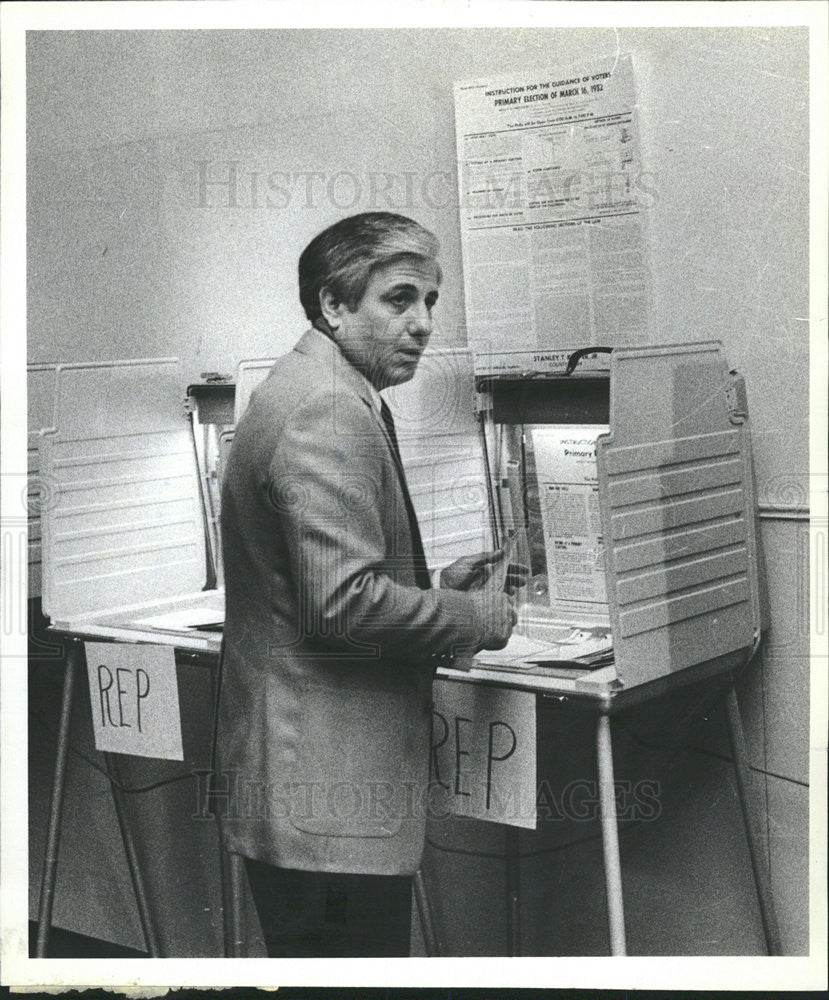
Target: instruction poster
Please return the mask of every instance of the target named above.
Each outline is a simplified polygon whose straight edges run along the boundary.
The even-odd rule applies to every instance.
[[[563,370],[571,351],[588,346],[641,343],[646,325],[647,279],[642,210],[653,201],[652,180],[641,167],[632,65],[629,55],[596,61],[564,71],[538,70],[455,84],[455,98],[465,292],[469,343],[478,374]],[[607,365],[607,358],[600,355],[582,367]]]
[[[608,613],[603,542],[600,515],[596,459],[596,439],[609,429],[606,425],[552,425],[531,428],[547,567],[550,603],[555,613],[567,616]]]

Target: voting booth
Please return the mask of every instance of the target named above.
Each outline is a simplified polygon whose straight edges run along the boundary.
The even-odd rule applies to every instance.
[[[762,640],[755,507],[745,388],[717,343],[692,330],[685,342],[663,344],[647,327],[646,222],[632,190],[640,159],[631,62],[623,56],[570,75],[541,71],[457,84],[455,94],[468,351],[424,356],[415,386],[443,378],[439,418],[425,432],[416,417],[423,400],[403,386],[389,392],[412,496],[433,568],[464,552],[502,545],[507,553],[484,586],[502,589],[510,560],[529,566],[529,582],[517,593],[518,624],[505,650],[479,652],[466,670],[440,668],[436,685],[436,719],[446,698],[485,746],[484,771],[535,786],[535,698],[594,715],[611,953],[625,953],[623,893],[614,794],[611,716],[661,693],[716,676],[725,684],[730,736],[758,897],[770,952],[780,950],[771,896],[747,799],[748,766],[733,681]],[[174,358],[56,367],[54,420],[42,437],[40,461],[54,495],[42,518],[43,608],[56,631],[74,640],[67,668],[39,918],[39,954],[44,954],[53,901],[72,691],[84,641],[97,655],[87,659],[97,748],[207,767],[204,741],[191,757],[180,726],[192,708],[180,682],[182,656],[201,668],[202,687],[214,701],[224,613],[219,525],[221,476],[236,424],[274,359],[241,361],[234,381],[210,374],[187,388]],[[149,890],[116,782],[113,788],[148,950],[163,955],[152,915],[163,889]],[[229,877],[223,899],[225,951],[244,954],[240,882]],[[470,794],[454,805],[464,815],[535,828],[534,806],[514,817],[491,813],[492,787],[487,780],[481,801]],[[440,951],[422,881],[415,886],[430,953]],[[140,732],[162,691],[167,712],[154,742]],[[446,736],[432,751],[468,756]],[[609,168],[621,183],[607,186],[601,180]]]
[[[579,373],[576,359],[572,374],[478,379],[477,399],[488,459],[487,477],[494,518],[501,539],[530,570],[529,584],[519,598],[519,624],[508,648],[495,655],[479,654],[482,664],[494,660],[505,668],[573,680],[575,689],[611,705],[615,697],[658,683],[686,669],[717,671],[745,659],[761,635],[753,488],[744,388],[740,376],[730,373],[718,343],[613,349],[606,372]]]
[[[636,192],[643,175],[634,69],[628,54],[563,70],[536,67],[500,77],[461,81],[455,84],[455,118],[466,317],[493,537],[513,558],[529,566],[529,582],[518,595],[518,623],[505,650],[479,653],[465,681],[491,683],[499,672],[509,685],[596,716],[595,742],[611,953],[625,954],[625,920],[616,810],[611,717],[625,708],[702,679],[718,676],[726,683],[727,719],[761,916],[770,953],[780,952],[770,888],[747,799],[747,763],[733,679],[762,641],[755,508],[745,386],[729,368],[720,344],[692,335],[666,345],[651,327],[646,203]],[[518,888],[512,877],[511,923],[517,923]]]
[[[441,421],[442,448],[414,449],[406,465],[432,477],[423,492],[474,550],[494,540],[531,569],[529,582],[519,595],[519,624],[505,650],[479,653],[468,671],[441,669],[436,687],[466,718],[485,717],[480,742],[489,741],[487,768],[506,783],[534,778],[535,696],[597,712],[600,773],[604,773],[603,815],[613,951],[623,952],[623,911],[612,795],[611,714],[667,688],[740,668],[760,639],[752,485],[745,393],[715,342],[573,353],[563,371],[502,376],[473,375],[474,359],[451,359],[452,378],[462,377],[451,435]],[[97,746],[109,759],[117,804],[119,762],[126,753],[210,768],[204,736],[196,753],[182,739],[197,689],[182,681],[182,657],[198,672],[199,704],[212,704],[224,613],[223,595],[211,557],[210,527],[217,523],[222,460],[246,401],[273,364],[270,359],[241,363],[234,382],[203,382],[185,392],[177,363],[163,360],[57,367],[54,426],[42,435],[41,462],[55,495],[43,518],[44,608],[57,632],[75,639],[66,676],[70,679],[85,647]],[[165,954],[154,913],[164,912],[163,890],[135,842],[127,852],[150,953]],[[51,822],[40,919],[41,936],[48,932],[59,832]],[[161,738],[130,744],[160,695],[167,710]],[[517,816],[491,814],[472,796],[463,799],[464,814],[534,828],[534,811]],[[462,519],[445,506],[446,490],[459,481],[468,487]],[[397,414],[423,406],[423,398],[396,393]],[[65,766],[68,715],[64,714],[56,777]],[[235,902],[225,892],[224,917],[244,910],[237,882]],[[431,532],[431,557],[440,563],[444,534]],[[127,843],[134,839],[124,802],[118,814]],[[215,875],[222,865],[214,830],[209,837]],[[61,781],[56,780],[52,816],[60,815]],[[438,696],[435,719],[450,717]],[[123,397],[138,401],[127,413],[118,403]],[[225,947],[241,935],[225,927]],[[642,406],[641,385],[648,385],[648,406]],[[430,383],[428,362],[421,387]]]
[[[150,635],[175,635],[195,650],[212,650],[218,644],[198,626],[223,621],[223,591],[208,588],[209,560],[205,519],[193,434],[185,411],[180,367],[175,359],[163,359],[57,367],[53,426],[43,433],[39,451],[53,490],[53,502],[42,518],[43,558],[48,570],[43,579],[43,610],[55,627],[68,632],[84,632],[93,627],[102,638],[119,638],[119,627],[132,626]]]
[[[41,433],[37,456],[50,501],[42,505],[43,611],[67,650],[54,776],[38,912],[37,955],[45,955],[55,896],[68,751],[88,727],[108,775],[118,829],[113,849],[125,856],[140,921],[138,942],[151,955],[221,952],[223,936],[219,846],[215,823],[193,822],[193,776],[211,767],[210,733],[224,610],[223,591],[215,586],[201,456],[196,445],[212,414],[200,405],[201,422],[191,419],[202,394],[185,403],[185,384],[178,361],[167,358],[55,366],[53,409]],[[182,899],[187,899],[187,921],[178,917]],[[95,917],[77,927],[91,934]],[[79,711],[89,716],[86,727],[77,725]],[[87,673],[89,698],[81,698]]]

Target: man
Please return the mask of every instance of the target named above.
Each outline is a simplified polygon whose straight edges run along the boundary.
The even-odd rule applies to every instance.
[[[224,479],[222,525],[226,596],[225,641],[218,735],[219,767],[234,779],[237,800],[222,823],[225,848],[244,857],[270,955],[407,954],[411,875],[421,863],[426,815],[432,679],[436,665],[453,663],[458,654],[505,646],[516,618],[508,596],[477,591],[500,552],[462,559],[443,570],[439,587],[432,588],[389,414],[379,390],[411,380],[430,337],[440,278],[435,237],[410,219],[387,213],[366,213],[340,221],[314,238],[299,259],[300,300],[312,325],[291,353],[277,361],[237,427]]]

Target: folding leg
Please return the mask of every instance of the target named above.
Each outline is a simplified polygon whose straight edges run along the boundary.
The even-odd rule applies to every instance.
[[[67,762],[75,680],[83,652],[79,642],[70,644],[65,665],[56,757],[47,833],[43,873],[39,903],[36,957],[41,958],[46,957],[51,926],[55,890]]]
[[[598,717],[596,742],[602,834],[611,954],[622,956],[626,954],[624,909],[615,794],[612,746],[609,715],[603,714]]]
[[[415,874],[413,880],[414,895],[424,940],[425,949],[428,957],[436,957],[440,955],[440,945],[436,931],[434,919],[422,870],[419,869]]]
[[[774,956],[783,954],[769,876],[762,855],[761,842],[756,830],[749,798],[749,770],[745,738],[735,687],[733,682],[726,694],[727,726],[737,780],[738,792],[745,832],[749,850],[754,879],[768,953]]]
[[[243,889],[244,881],[244,862],[242,856],[235,854],[229,854],[228,861],[230,884],[230,945],[231,957],[245,957],[247,952],[246,939],[246,926]]]
[[[518,829],[508,826],[506,836],[507,849],[506,866],[506,873],[508,948],[508,956],[521,956],[520,885],[520,835]]]
[[[219,857],[221,888],[223,937],[223,954],[225,958],[233,957],[233,936],[231,915],[232,911],[232,893],[230,865],[230,856],[220,843],[218,851]]]
[[[139,915],[140,922],[148,953],[152,957],[159,957],[161,953],[157,935],[132,833],[127,820],[124,796],[119,784],[119,776],[113,754],[104,753],[104,758],[110,781],[110,785],[122,842],[124,847]]]

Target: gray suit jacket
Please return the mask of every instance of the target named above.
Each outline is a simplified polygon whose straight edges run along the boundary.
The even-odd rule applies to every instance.
[[[431,686],[435,664],[449,660],[458,648],[474,648],[484,629],[477,603],[465,593],[439,589],[420,590],[415,583],[411,531],[400,483],[401,473],[367,383],[325,335],[312,329],[274,366],[237,427],[225,475],[222,502],[222,533],[226,594],[225,644],[217,745],[219,765],[234,794],[222,826],[225,845],[231,851],[291,869],[404,875],[417,869],[423,850],[431,715]]]

